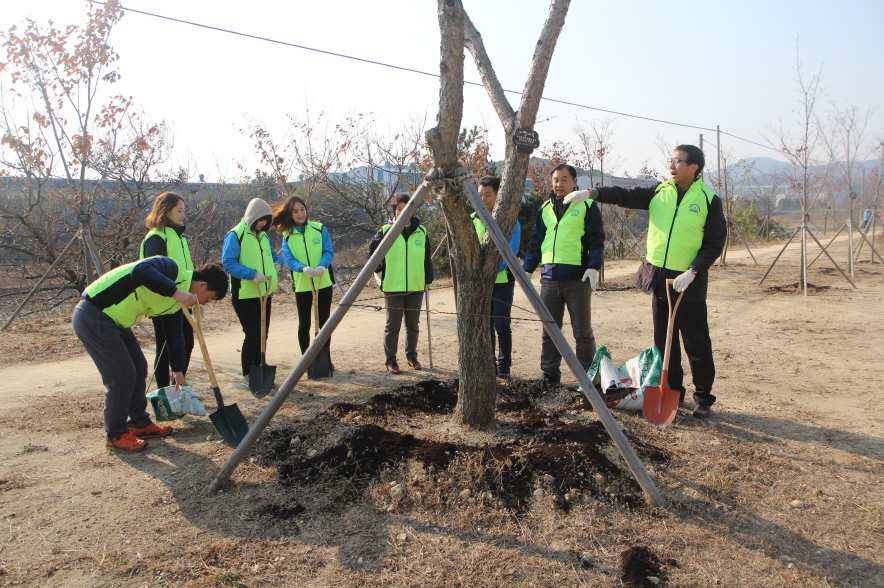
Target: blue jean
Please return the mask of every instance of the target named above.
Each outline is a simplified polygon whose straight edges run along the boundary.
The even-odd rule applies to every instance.
[[[118,326],[112,319],[91,302],[81,300],[75,308],[72,319],[73,329],[98,369],[105,387],[104,425],[108,440],[117,439],[122,433],[128,433],[129,425],[138,428],[147,427],[152,421],[147,411],[146,386],[148,363],[132,330]]]
[[[492,291],[491,312],[491,327],[492,349],[495,349],[495,333],[499,352],[497,358],[497,365],[499,372],[508,373],[512,364],[512,343],[511,316],[511,308],[514,295],[515,282],[495,283]]]

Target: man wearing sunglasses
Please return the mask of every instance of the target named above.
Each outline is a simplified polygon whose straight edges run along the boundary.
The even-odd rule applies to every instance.
[[[702,150],[692,145],[678,145],[669,161],[671,178],[653,188],[637,187],[631,189],[608,187],[573,192],[566,197],[565,203],[581,202],[590,198],[600,203],[615,204],[624,208],[650,210],[646,257],[636,274],[635,283],[637,288],[652,296],[652,309],[655,343],[660,352],[664,351],[670,310],[666,290],[666,279],[674,279],[673,289],[675,293],[685,292],[674,325],[681,336],[691,369],[695,392],[692,397],[696,405],[692,415],[699,418],[707,418],[716,399],[711,393],[715,370],[708,325],[706,300],[709,269],[722,252],[726,236],[726,227],[721,200],[702,180],[701,175],[705,162]],[[680,390],[683,401],[685,393],[679,339],[675,335],[672,340],[668,381],[670,388]]]

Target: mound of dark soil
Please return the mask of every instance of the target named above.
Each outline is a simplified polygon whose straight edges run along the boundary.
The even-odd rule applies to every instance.
[[[457,381],[446,383],[430,380],[377,395],[363,403],[338,403],[309,421],[298,421],[267,433],[256,448],[258,463],[277,469],[281,485],[319,488],[328,498],[325,508],[340,508],[341,503],[356,500],[372,487],[372,497],[391,510],[409,509],[429,500],[434,504],[454,506],[465,500],[480,500],[488,507],[523,512],[534,497],[552,496],[554,507],[567,510],[576,499],[608,500],[629,506],[643,504],[640,489],[628,471],[620,467],[608,434],[599,422],[584,419],[574,394],[561,405],[569,415],[537,405],[543,394],[533,383],[519,382],[499,387],[495,433],[501,442],[476,445],[423,438],[420,430],[452,413],[457,399]],[[634,445],[648,460],[665,461],[662,450],[634,441]]]
[[[660,579],[662,573],[660,560],[647,546],[633,546],[620,554],[620,566],[623,573],[622,578],[624,585],[630,588],[653,588],[658,585],[648,578],[651,577]]]

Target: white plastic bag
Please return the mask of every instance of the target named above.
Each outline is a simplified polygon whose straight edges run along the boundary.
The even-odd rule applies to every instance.
[[[157,421],[176,420],[187,414],[197,416],[206,416],[206,411],[198,396],[194,394],[187,385],[176,391],[174,385],[150,392],[146,395],[152,406]]]

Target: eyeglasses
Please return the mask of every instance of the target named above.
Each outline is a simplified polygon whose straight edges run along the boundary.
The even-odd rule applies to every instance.
[[[688,161],[686,160],[679,159],[675,158],[669,159],[669,163],[674,166],[677,166],[678,163],[686,163],[687,165]]]

